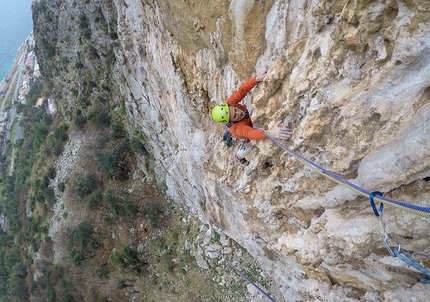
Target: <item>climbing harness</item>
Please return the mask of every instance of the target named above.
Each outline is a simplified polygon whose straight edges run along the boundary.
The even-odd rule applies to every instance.
[[[237,157],[241,164],[245,165],[249,165],[249,161],[245,158],[247,154],[249,154],[252,149],[252,145],[249,140],[243,138],[242,142],[237,151]],[[229,148],[235,145],[239,140],[236,138],[234,138],[228,129],[231,125],[233,123],[231,123],[224,125],[225,127],[225,132],[224,132],[222,140],[224,144],[227,148]]]
[[[318,173],[335,182],[367,198],[369,197],[371,193],[346,180],[343,179],[332,172],[325,169],[293,151],[272,137],[263,129],[257,128],[276,144],[307,165],[312,169]],[[430,208],[423,207],[415,205],[411,205],[406,203],[390,199],[381,195],[375,194],[374,199],[375,200],[386,205],[395,207],[414,214],[425,217],[430,218]]]
[[[234,138],[230,132],[229,129],[233,123],[230,122],[230,123],[224,125],[225,130],[223,136],[223,140],[222,138],[224,145],[228,148],[229,148],[235,144],[237,139]]]
[[[224,259],[229,266],[238,274],[252,285],[258,290],[271,301],[273,302],[277,302],[272,298],[265,292],[253,282],[244,274],[233,266],[230,262]]]
[[[229,148],[230,147],[234,145],[234,140],[231,134],[228,130],[229,129],[226,129],[223,135],[223,142],[225,146]]]
[[[386,226],[383,220],[382,212],[384,207],[384,203],[380,203],[379,211],[377,209],[374,200],[374,196],[377,195],[382,196],[382,192],[376,191],[369,194],[369,200],[375,215],[375,216],[379,217],[381,229],[383,243],[386,248],[391,256],[396,257],[403,261],[403,262],[416,269],[428,277],[429,278],[421,278],[420,281],[424,283],[430,283],[430,272],[422,265],[418,262],[408,253],[401,247],[401,243],[393,236],[389,233],[386,232]],[[393,242],[396,247],[393,250],[390,245],[390,241]]]
[[[385,228],[385,224],[382,219],[382,212],[385,204],[404,210],[411,213],[425,217],[430,218],[430,208],[413,205],[383,197],[382,192],[377,191],[369,192],[361,188],[314,163],[290,149],[272,137],[264,130],[257,128],[259,130],[275,143],[282,148],[320,174],[361,195],[369,198],[375,216],[379,217],[383,236],[383,243],[392,257],[397,257],[407,264],[413,267],[424,274],[429,277],[427,278],[420,279],[421,282],[430,283],[430,271],[429,271],[419,263],[408,253],[402,249],[400,242],[395,239],[392,235],[386,232]],[[389,242],[390,241],[394,242],[397,246],[395,249],[391,249]],[[379,210],[376,208],[375,201],[376,199],[380,204]]]

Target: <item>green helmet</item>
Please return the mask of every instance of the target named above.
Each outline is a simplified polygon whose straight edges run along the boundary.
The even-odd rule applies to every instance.
[[[228,124],[229,122],[229,117],[230,111],[229,113],[229,108],[228,104],[224,103],[225,104],[220,104],[215,106],[212,111],[212,118],[217,122],[223,123],[224,124]]]

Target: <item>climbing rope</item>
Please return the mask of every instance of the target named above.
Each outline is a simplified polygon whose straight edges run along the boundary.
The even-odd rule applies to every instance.
[[[233,266],[230,262],[224,259],[229,266],[238,274],[252,285],[258,290],[271,301],[273,302],[277,302],[272,298],[265,292],[253,282],[244,274]]]
[[[379,217],[383,238],[383,242],[390,255],[394,257],[397,257],[405,263],[416,269],[429,277],[420,279],[421,282],[430,283],[430,272],[422,265],[418,262],[408,253],[402,249],[400,242],[385,230],[385,224],[382,218],[382,212],[385,204],[404,210],[411,213],[425,217],[430,218],[430,208],[413,205],[383,197],[382,192],[377,191],[369,192],[344,179],[312,162],[304,157],[293,151],[272,137],[264,130],[257,128],[276,144],[307,165],[312,169],[320,174],[357,193],[358,194],[369,198],[375,216]],[[390,247],[389,241],[394,242],[397,246],[394,250]],[[376,200],[380,202],[379,210],[376,208],[375,201]]]
[[[348,181],[343,179],[332,172],[325,169],[302,156],[287,147],[272,137],[263,129],[257,128],[276,144],[285,150],[308,166],[313,170],[327,178],[351,190],[364,197],[368,198],[372,193]],[[417,215],[425,217],[430,218],[430,208],[423,207],[415,205],[412,205],[385,197],[383,197],[381,192],[381,194],[373,194],[373,199],[381,203],[386,204]],[[375,207],[374,210],[375,213]]]

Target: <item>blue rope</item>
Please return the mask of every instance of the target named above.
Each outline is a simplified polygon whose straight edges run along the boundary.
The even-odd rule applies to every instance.
[[[256,128],[264,134],[276,144],[288,152],[295,157],[303,162],[309,166],[315,171],[324,176],[346,187],[365,197],[369,197],[371,193],[368,191],[338,176],[332,172],[316,164],[290,149],[269,135],[264,129]],[[430,208],[423,207],[415,205],[411,205],[403,202],[398,201],[381,196],[375,196],[378,194],[374,194],[372,198],[380,202],[384,202],[389,205],[399,208],[424,217],[430,218]]]
[[[327,177],[348,188],[362,195],[369,197],[370,203],[374,213],[378,218],[383,210],[384,205],[383,201],[390,205],[403,209],[421,216],[430,218],[430,208],[427,208],[415,205],[411,205],[406,203],[390,199],[382,196],[382,192],[377,191],[369,192],[350,182],[344,179],[316,164],[295,152],[290,149],[272,137],[264,130],[257,128],[276,144],[288,152],[295,157],[307,164],[316,171],[322,175]],[[393,256],[397,257],[407,264],[413,267],[424,274],[429,277],[420,279],[421,282],[430,283],[430,272],[423,266],[419,263],[408,253],[401,248],[399,242],[397,249],[391,250],[386,242],[384,241],[388,250]],[[379,213],[376,207],[374,199],[378,199],[380,203]],[[385,234],[389,237],[393,239],[391,235]]]
[[[427,269],[414,259],[411,255],[401,248],[398,250],[396,249],[393,251],[396,256],[404,262],[412,267],[413,267],[424,274],[429,277],[429,278],[424,278],[420,279],[421,282],[426,283],[430,283],[430,273]]]
[[[240,271],[233,266],[230,262],[226,260],[227,264],[232,268],[242,277],[256,288],[271,301],[273,302],[277,302],[272,298],[265,292],[254,283]]]

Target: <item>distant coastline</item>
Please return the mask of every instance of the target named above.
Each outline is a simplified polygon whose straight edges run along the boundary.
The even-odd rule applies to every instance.
[[[12,1],[0,1],[0,81],[1,79],[0,85],[6,79],[15,62],[13,61],[17,59],[17,53],[19,53],[23,43],[28,39],[29,35],[31,35],[33,26],[32,14],[32,10],[31,8],[33,0],[16,0]]]
[[[0,85],[0,90],[4,90],[3,86],[5,83],[5,81],[13,75],[14,71],[19,63],[20,59],[21,59],[23,54],[22,53],[25,46],[29,40],[29,38],[33,35],[31,34],[29,35],[28,35],[24,42],[20,45],[17,51],[17,53],[14,59],[14,61],[11,67],[3,79],[1,80]]]

